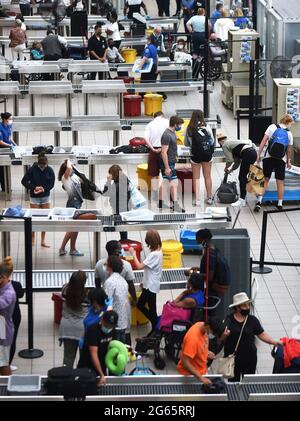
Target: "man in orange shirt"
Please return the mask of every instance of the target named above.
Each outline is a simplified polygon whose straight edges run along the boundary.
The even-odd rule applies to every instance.
[[[184,338],[183,343],[180,360],[177,366],[178,372],[183,375],[193,375],[199,379],[203,383],[207,385],[212,385],[211,381],[207,378],[203,376],[207,374],[207,359],[214,359],[215,354],[208,350],[209,340],[209,333],[222,337],[222,339],[229,335],[229,331],[218,318],[209,318],[207,322],[200,322],[196,323],[189,329]]]

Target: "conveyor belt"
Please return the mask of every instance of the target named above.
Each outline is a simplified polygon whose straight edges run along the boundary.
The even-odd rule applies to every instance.
[[[241,384],[241,392],[243,396],[244,400],[248,400],[250,394],[265,394],[263,393],[272,394],[295,393],[300,393],[300,383],[251,383],[247,384]]]
[[[33,271],[33,291],[59,291],[64,284],[68,283],[73,271],[74,270],[57,271],[53,271]],[[177,288],[180,289],[185,287],[187,281],[184,272],[184,268],[180,269],[169,269],[163,270],[163,274],[161,282],[161,289],[173,289]],[[14,280],[20,282],[23,288],[25,288],[25,271],[14,271]],[[95,287],[94,276],[94,270],[86,270],[87,277],[87,281],[86,285],[88,288]],[[143,276],[143,271],[134,271],[135,279],[135,284],[138,285],[142,282]]]
[[[145,384],[141,383],[141,384],[130,385],[126,384],[120,385],[107,385],[104,387],[99,389],[99,394],[106,396],[147,395],[193,395],[202,394],[202,384],[161,384],[157,383],[149,384]]]

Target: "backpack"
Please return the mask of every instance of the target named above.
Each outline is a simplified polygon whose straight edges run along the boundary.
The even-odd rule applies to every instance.
[[[98,393],[97,383],[98,381],[95,373],[91,370],[87,368],[83,368],[75,369],[68,367],[57,367],[53,368],[48,371],[48,377],[46,382],[46,386],[47,394],[52,395],[62,395],[66,398],[83,398],[88,395],[97,395]]]
[[[197,163],[206,162],[210,162],[212,158],[214,151],[214,142],[207,130],[204,128],[199,128],[193,135],[191,145],[191,153],[193,162]]]
[[[80,172],[73,166],[73,170],[76,175],[82,180],[81,187],[81,189],[82,197],[87,200],[94,201],[95,199],[95,192],[98,192],[99,188],[82,173]]]
[[[231,273],[229,265],[226,258],[223,255],[218,248],[215,248],[214,250],[216,261],[215,269],[214,271],[213,282],[222,286],[227,287],[230,285],[231,281]]]
[[[218,198],[221,203],[226,204],[230,204],[235,202],[238,198],[238,194],[237,189],[236,182],[227,182],[228,174],[226,174],[220,186],[216,192]]]
[[[276,125],[277,129],[276,130],[273,134],[270,140],[268,145],[267,150],[270,156],[277,159],[281,159],[285,156],[287,149],[289,145],[289,137],[288,130],[282,128],[278,125]]]

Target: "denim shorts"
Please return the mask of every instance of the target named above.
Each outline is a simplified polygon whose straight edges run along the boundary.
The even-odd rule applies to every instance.
[[[169,162],[169,168],[171,169],[171,173],[170,176],[167,176],[165,173],[165,168],[163,162],[161,163],[161,167],[162,175],[163,179],[174,180],[178,179],[177,178],[177,174],[175,168],[175,162]]]
[[[36,205],[40,205],[49,204],[50,202],[50,196],[47,196],[43,197],[30,197],[30,203]]]
[[[70,198],[67,202],[66,207],[69,208],[73,208],[80,209],[82,205],[82,200],[81,202],[78,198],[74,197],[72,198]]]

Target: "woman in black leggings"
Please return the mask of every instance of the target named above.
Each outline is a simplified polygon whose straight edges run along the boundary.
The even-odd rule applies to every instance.
[[[232,203],[232,206],[239,206],[244,207],[246,204],[246,194],[247,176],[249,172],[250,165],[255,163],[257,160],[257,154],[255,146],[251,140],[219,140],[219,143],[221,146],[225,155],[226,163],[225,169],[225,173],[229,173],[235,170],[240,166],[239,176],[240,192],[240,199],[236,202]]]

